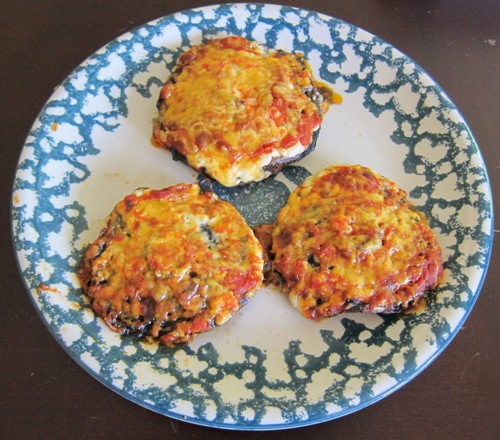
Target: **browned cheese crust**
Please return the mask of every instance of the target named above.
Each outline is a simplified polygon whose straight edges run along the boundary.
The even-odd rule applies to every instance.
[[[161,91],[158,103],[159,116],[154,124],[153,139],[156,144],[171,151],[175,159],[181,159],[195,169],[228,187],[261,180],[273,173],[277,173],[283,166],[299,159],[312,151],[324,114],[330,102],[340,102],[340,97],[327,87],[318,85],[309,66],[301,54],[265,50],[255,43],[237,35],[210,40],[204,44],[196,46],[183,53]]]
[[[436,287],[443,269],[440,246],[423,213],[417,210],[407,199],[407,193],[390,180],[365,167],[344,165],[330,167],[309,178],[293,192],[287,204],[279,214],[270,235],[270,247],[271,280],[287,293],[290,301],[306,318],[320,320],[346,311],[353,312],[391,313],[403,311],[416,302],[428,290]],[[266,228],[257,230],[258,234],[266,233]]]
[[[195,335],[225,323],[244,305],[252,299],[262,283],[263,258],[261,245],[236,209],[210,192],[201,192],[197,184],[180,184],[162,190],[140,189],[126,197],[115,206],[99,236],[88,248],[81,265],[80,278],[83,289],[89,297],[94,310],[114,330],[123,334],[132,334],[171,345],[189,342]]]

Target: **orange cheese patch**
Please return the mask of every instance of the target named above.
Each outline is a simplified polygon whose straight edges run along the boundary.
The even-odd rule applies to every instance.
[[[293,192],[287,204],[279,214],[272,235],[273,266],[278,282],[288,294],[291,302],[308,318],[317,320],[346,311],[377,312],[394,312],[406,309],[427,290],[436,286],[442,270],[441,249],[423,213],[417,210],[407,201],[406,192],[398,188],[395,183],[364,167],[358,166],[333,166],[311,177]]]
[[[282,51],[264,52],[258,45],[240,37],[226,37],[192,48],[182,55],[170,79],[162,89],[159,102],[160,115],[154,130],[155,141],[159,146],[179,151],[195,169],[202,170],[227,187],[263,179],[270,174],[262,169],[271,162],[274,157],[297,155],[306,150],[312,140],[313,133],[320,125],[328,104],[315,89],[316,85],[310,68],[300,55],[286,53]]]
[[[197,184],[180,184],[163,190],[138,190],[118,203],[108,219],[106,227],[95,242],[89,246],[82,264],[81,275],[82,286],[91,299],[93,309],[116,331],[157,339],[168,345],[189,342],[195,334],[225,323],[242,306],[252,299],[261,284],[263,260],[260,244],[235,208],[209,192],[201,193]]]

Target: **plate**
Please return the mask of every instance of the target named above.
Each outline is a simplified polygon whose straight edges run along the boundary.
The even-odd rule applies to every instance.
[[[77,363],[115,392],[144,407],[173,418],[207,426],[243,430],[268,430],[303,426],[334,419],[366,407],[401,387],[427,366],[444,349],[462,326],[477,298],[487,270],[492,244],[492,200],[488,177],[479,148],[458,110],[436,83],[409,58],[379,38],[345,22],[307,10],[263,4],[227,4],[188,10],[155,20],[126,33],[88,58],[57,88],[36,119],[20,155],[12,196],[12,229],[19,269],[33,303],[52,333]],[[442,247],[445,267],[443,283],[421,312],[401,315],[344,315],[318,323],[306,321],[277,291],[265,288],[226,325],[197,338],[192,344],[173,350],[113,334],[94,314],[79,286],[76,273],[82,252],[103,227],[105,217],[122,197],[141,186],[161,188],[181,182],[193,182],[198,178],[191,169],[173,160],[168,152],[153,147],[150,142],[158,92],[180,54],[194,44],[229,34],[241,35],[272,47],[304,52],[316,76],[343,96],[343,103],[332,107],[325,118],[314,153],[260,184],[220,193],[234,203],[252,225],[272,220],[290,192],[304,177],[334,163],[361,163],[388,177],[407,190],[413,203],[426,213]]]

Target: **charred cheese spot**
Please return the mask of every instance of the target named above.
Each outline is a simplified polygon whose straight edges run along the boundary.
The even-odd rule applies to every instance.
[[[293,192],[287,204],[279,214],[271,235],[272,279],[286,291],[292,304],[307,318],[318,320],[347,311],[374,312],[398,312],[406,309],[429,289],[436,287],[442,271],[441,249],[425,217],[408,202],[406,192],[398,188],[395,183],[363,166],[332,166],[309,178]]]
[[[121,333],[156,339],[168,345],[189,342],[195,334],[206,331],[223,324],[236,313],[238,309],[251,300],[261,285],[263,264],[262,247],[235,207],[209,192],[201,193],[197,184],[180,184],[163,190],[140,189],[128,196],[116,205],[99,237],[88,248],[81,265],[80,278],[83,288],[88,295],[97,314],[105,319],[111,328]]]
[[[276,162],[300,157],[313,143],[313,133],[319,129],[324,112],[328,109],[328,102],[340,102],[331,97],[336,96],[333,92],[325,93],[329,99],[325,101],[314,79],[310,68],[301,55],[281,51],[265,52],[258,45],[243,38],[234,36],[210,41],[203,45],[193,47],[181,56],[171,76],[161,91],[158,103],[159,115],[154,127],[154,140],[157,145],[177,152],[194,168],[204,172],[225,186],[231,186],[261,180],[277,169]],[[328,90],[324,84],[320,90]]]

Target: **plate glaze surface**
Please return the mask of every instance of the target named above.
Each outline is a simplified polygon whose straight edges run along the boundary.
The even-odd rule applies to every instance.
[[[136,28],[113,41],[82,63],[55,91],[35,121],[21,153],[13,189],[12,206],[13,239],[21,274],[34,304],[53,335],[80,366],[117,393],[149,409],[174,418],[207,426],[246,430],[270,430],[308,425],[337,418],[370,405],[408,382],[444,349],[460,328],[475,303],[486,273],[492,245],[492,203],[488,178],[481,154],[462,116],[443,91],[419,66],[381,39],[343,21],[307,10],[263,4],[216,5],[179,12]],[[426,214],[442,246],[445,270],[441,287],[429,297],[424,312],[401,315],[343,315],[318,323],[306,321],[276,290],[265,288],[226,325],[199,337],[191,344],[174,350],[114,334],[93,312],[81,290],[76,275],[83,250],[98,234],[108,213],[119,200],[138,187],[162,188],[181,182],[194,182],[198,177],[191,169],[171,159],[170,153],[153,147],[150,142],[158,92],[181,53],[191,46],[227,34],[241,35],[272,47],[303,52],[316,75],[343,96],[343,103],[332,107],[325,118],[314,153],[261,183],[229,190],[216,186],[216,193],[235,204],[251,225],[272,221],[294,187],[310,174],[334,163],[361,163],[388,177],[408,191],[411,201]]]

